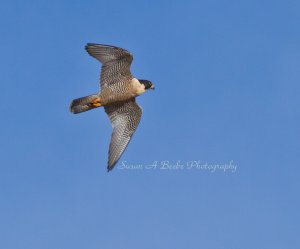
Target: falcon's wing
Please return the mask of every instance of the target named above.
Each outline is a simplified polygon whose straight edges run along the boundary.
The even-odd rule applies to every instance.
[[[120,82],[125,82],[131,80],[132,76],[130,71],[130,67],[133,57],[127,50],[120,48],[112,46],[107,45],[97,44],[88,43],[85,48],[90,55],[95,58],[102,63],[102,66],[100,78],[101,86],[108,86],[115,83]]]
[[[109,156],[107,168],[109,172],[115,165],[125,150],[140,121],[142,113],[142,109],[139,106],[135,101],[135,98],[126,102],[121,102],[113,104],[114,105],[105,106],[105,111],[109,117],[113,127],[113,131],[109,148]]]

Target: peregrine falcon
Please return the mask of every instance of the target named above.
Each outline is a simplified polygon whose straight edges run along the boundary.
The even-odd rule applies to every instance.
[[[136,103],[135,98],[143,93],[148,89],[154,89],[154,85],[150,81],[137,79],[132,76],[130,68],[133,58],[131,53],[124,49],[113,46],[88,43],[85,48],[89,55],[93,57],[102,63],[100,78],[100,83],[101,89],[98,93],[76,99],[73,100],[70,105],[70,111],[75,114],[83,112],[103,106],[112,124],[113,130],[109,147],[108,163],[107,170],[109,171],[113,169],[128,145],[140,121],[142,113],[141,107]]]

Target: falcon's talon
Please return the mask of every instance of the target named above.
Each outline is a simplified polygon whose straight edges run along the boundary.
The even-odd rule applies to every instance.
[[[94,98],[96,99],[92,100],[91,105],[94,107],[100,107],[101,106],[100,99],[101,98]]]
[[[92,103],[92,106],[95,107],[100,107],[102,105],[99,103]]]

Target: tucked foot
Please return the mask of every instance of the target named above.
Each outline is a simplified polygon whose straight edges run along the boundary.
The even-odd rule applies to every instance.
[[[100,99],[98,95],[97,94],[93,94],[88,96],[76,99],[74,99],[71,103],[70,107],[70,111],[75,114],[87,111],[101,106]]]
[[[101,106],[100,99],[99,97],[95,98],[94,98],[89,105],[92,107],[100,107]]]

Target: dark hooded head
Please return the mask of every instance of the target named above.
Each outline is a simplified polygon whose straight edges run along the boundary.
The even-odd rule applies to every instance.
[[[153,89],[154,91],[155,88],[151,81],[147,80],[143,80],[139,79],[139,82],[145,86],[145,89]]]

